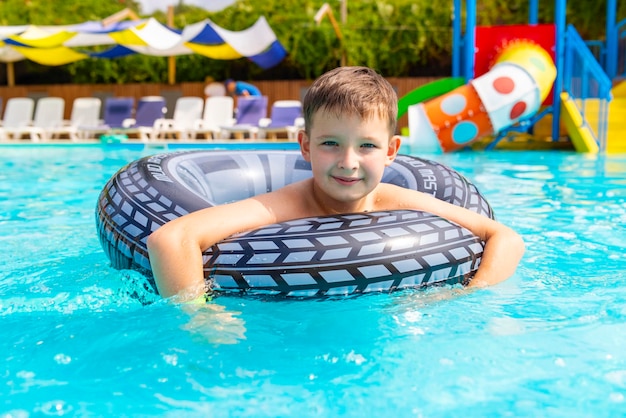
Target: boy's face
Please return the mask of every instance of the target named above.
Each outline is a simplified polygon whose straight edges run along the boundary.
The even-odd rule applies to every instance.
[[[347,203],[361,199],[370,193],[380,183],[385,167],[392,163],[398,151],[400,143],[399,137],[390,137],[388,125],[386,121],[377,116],[362,120],[359,115],[337,115],[324,111],[319,111],[314,114],[308,136],[303,130],[298,137],[304,159],[311,163],[316,186],[329,197],[334,200]]]

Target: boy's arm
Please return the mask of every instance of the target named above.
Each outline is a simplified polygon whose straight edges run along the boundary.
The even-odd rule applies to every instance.
[[[202,252],[217,242],[236,233],[252,229],[264,225],[274,223],[275,219],[271,211],[257,199],[247,199],[235,203],[207,208],[168,222],[150,235],[147,244],[152,270],[159,293],[164,297],[178,295],[184,300],[192,300],[205,293],[206,289],[203,272]]]
[[[414,209],[421,210],[435,214],[456,223],[469,230],[485,242],[483,254],[479,268],[469,286],[478,287],[491,285],[505,280],[513,275],[524,253],[525,245],[520,235],[510,228],[496,221],[462,207],[445,202],[423,193],[413,194],[409,201],[408,206]],[[407,202],[403,203],[402,208],[407,206]]]
[[[505,280],[513,275],[525,251],[525,246],[521,236],[511,229],[494,221],[490,221],[498,224],[495,229],[489,228],[489,233],[487,237],[480,266],[474,277],[470,282],[469,287],[482,287],[491,285]]]

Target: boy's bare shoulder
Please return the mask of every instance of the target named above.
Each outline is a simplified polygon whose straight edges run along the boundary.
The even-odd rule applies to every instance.
[[[377,192],[378,196],[382,198],[386,198],[395,200],[403,198],[414,198],[424,196],[424,193],[413,189],[409,189],[398,185],[386,183],[380,183],[377,188]]]
[[[310,205],[312,182],[311,178],[293,183],[274,191],[254,197],[253,199],[260,201],[269,211],[273,213],[277,221],[292,219],[309,216],[308,209]]]
[[[412,189],[408,189],[397,185],[385,183],[380,183],[376,191],[376,209],[383,210],[415,209],[420,210],[430,198],[430,196],[422,192]]]

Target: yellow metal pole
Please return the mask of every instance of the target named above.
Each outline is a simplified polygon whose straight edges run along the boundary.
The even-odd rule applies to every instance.
[[[171,86],[176,83],[176,65],[175,56],[168,56],[168,82]],[[174,27],[174,7],[170,5],[169,7],[168,5],[167,22],[168,26],[172,28]]]
[[[11,87],[15,85],[15,78],[14,63],[12,62],[7,62],[7,84],[10,88]]]
[[[346,51],[343,42],[343,38],[340,27],[334,16],[332,9],[328,3],[324,3],[315,15],[314,19],[318,26],[325,16],[329,16],[328,17],[335,33],[340,42],[342,49],[341,66],[345,66],[347,62]],[[345,14],[342,10],[342,20],[347,18],[347,3]]]

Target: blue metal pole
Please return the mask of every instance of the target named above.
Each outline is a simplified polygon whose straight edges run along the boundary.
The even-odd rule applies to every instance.
[[[462,45],[461,26],[461,0],[454,0],[453,5],[453,20],[452,24],[453,28],[452,61],[452,76],[457,77],[461,76]]]
[[[530,0],[529,11],[529,24],[534,25],[538,24],[538,0]]]
[[[566,0],[556,0],[555,7],[555,26],[556,30],[555,37],[555,63],[557,72],[554,84],[553,105],[552,137],[555,142],[560,136],[561,94],[563,87],[564,53],[564,41],[566,22]]]
[[[618,34],[616,28],[616,18],[617,0],[607,0],[606,13],[606,51],[605,60],[606,66],[605,70],[609,78],[613,80],[617,75],[618,38]]]
[[[475,52],[475,39],[476,17],[476,0],[466,0],[466,26],[464,48],[465,57],[464,61],[465,65],[464,71],[464,75],[466,82],[474,78],[475,70],[474,54]]]

